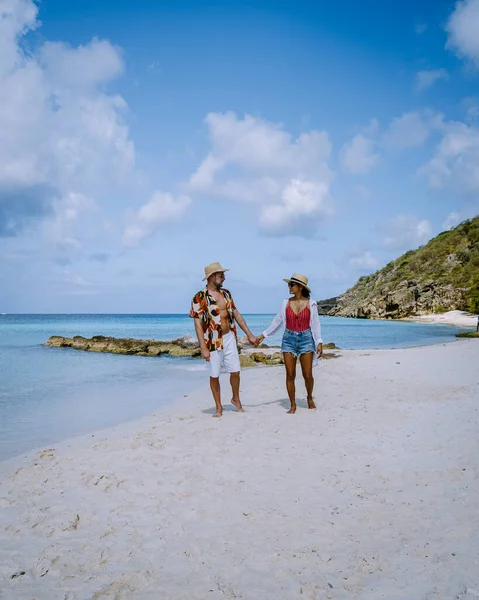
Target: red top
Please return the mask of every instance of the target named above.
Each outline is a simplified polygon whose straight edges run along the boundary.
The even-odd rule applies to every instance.
[[[310,328],[310,309],[308,305],[298,314],[294,313],[289,303],[286,309],[286,328],[293,331],[297,332],[301,332],[306,330]]]

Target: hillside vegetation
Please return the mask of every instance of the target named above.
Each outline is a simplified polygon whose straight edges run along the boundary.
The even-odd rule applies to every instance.
[[[339,297],[318,303],[321,314],[367,318],[398,318],[419,314],[459,309],[479,313],[479,216],[462,223],[455,228],[441,233],[423,246],[415,250],[410,250],[375,273],[368,276],[361,277],[353,287]]]

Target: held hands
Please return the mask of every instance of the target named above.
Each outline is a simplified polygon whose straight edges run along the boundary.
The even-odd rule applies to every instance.
[[[256,347],[257,347],[264,341],[265,337],[264,335],[261,335],[256,337]]]
[[[257,337],[251,334],[248,334],[247,337],[248,340],[251,345],[256,346],[257,346]]]
[[[321,357],[323,353],[323,344],[321,343],[319,343],[317,347],[317,355],[318,359],[321,358]]]

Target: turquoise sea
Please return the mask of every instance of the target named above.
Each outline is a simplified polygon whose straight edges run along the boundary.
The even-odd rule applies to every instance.
[[[0,315],[0,460],[79,434],[92,431],[144,416],[169,402],[201,386],[208,392],[206,364],[198,359],[162,357],[157,358],[96,354],[68,349],[49,348],[41,346],[51,335],[84,336],[102,335],[169,340],[194,331],[192,320],[186,315],[123,315]],[[323,341],[333,341],[342,349],[395,348],[449,342],[453,343],[458,328],[442,325],[389,321],[377,321],[322,317]],[[245,315],[252,333],[259,333],[265,329],[274,315]],[[268,343],[280,343],[281,333]]]

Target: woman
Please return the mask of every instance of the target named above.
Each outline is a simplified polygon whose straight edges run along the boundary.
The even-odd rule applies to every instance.
[[[288,284],[289,292],[293,297],[283,301],[281,309],[264,333],[257,338],[257,344],[261,343],[265,338],[272,335],[284,324],[285,328],[281,348],[286,369],[286,385],[291,406],[287,414],[294,414],[296,410],[295,383],[297,356],[299,358],[307,392],[307,403],[309,409],[316,409],[313,397],[314,380],[312,370],[313,366],[322,355],[323,347],[321,336],[321,330],[316,301],[310,299],[311,291],[308,286],[308,278],[303,275],[296,273],[289,279],[283,279]]]

